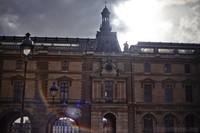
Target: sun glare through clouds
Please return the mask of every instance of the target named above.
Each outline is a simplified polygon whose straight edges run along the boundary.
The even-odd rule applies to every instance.
[[[171,23],[162,21],[162,16],[161,12],[163,4],[161,1],[155,0],[127,0],[114,7],[114,13],[116,14],[117,18],[114,19],[112,23],[115,27],[118,27],[123,24],[124,30],[118,31],[118,37],[120,44],[121,45],[127,41],[128,41],[129,44],[135,44],[139,41],[159,41],[162,35],[161,30],[167,30],[171,27]]]

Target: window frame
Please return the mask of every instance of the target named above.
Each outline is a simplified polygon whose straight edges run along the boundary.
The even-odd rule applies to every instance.
[[[184,66],[184,70],[185,74],[191,74],[191,68],[190,64],[185,64]]]
[[[148,63],[144,63],[144,73],[147,74],[151,73],[151,65]]]
[[[143,85],[144,91],[144,102],[152,102],[152,91],[153,85],[148,83],[146,83]]]
[[[23,88],[24,83],[23,80],[14,80],[13,83],[14,92],[13,90],[14,94],[13,92],[13,101],[19,103],[17,102],[21,102],[22,98],[22,94]]]
[[[164,84],[164,90],[165,98],[165,102],[170,103],[174,102],[173,101],[173,85],[171,84]]]
[[[147,116],[146,114],[143,118],[143,129],[144,133],[153,133],[154,131],[154,119],[152,115],[147,114]]]
[[[175,129],[174,130],[175,126],[175,119],[173,115],[168,114],[168,115],[164,117],[164,123],[165,129],[165,133],[174,133]],[[168,132],[168,127],[170,129]],[[172,128],[172,132],[171,130]]]
[[[167,64],[169,63],[165,64],[164,65],[164,70],[165,74],[170,74],[171,72],[171,64]]]
[[[63,62],[62,60],[62,63],[61,66],[62,64],[61,69],[63,71],[69,71],[69,61],[64,60]]]
[[[193,102],[193,86],[189,84],[186,84],[185,87],[186,98],[186,102]]]
[[[112,80],[105,80],[104,82],[104,86],[105,94],[106,102],[113,102],[113,93],[114,85],[114,81]]]
[[[60,90],[60,102],[63,103],[68,103],[68,102],[69,96],[68,98],[69,88],[70,84],[66,81],[61,81],[59,82]]]

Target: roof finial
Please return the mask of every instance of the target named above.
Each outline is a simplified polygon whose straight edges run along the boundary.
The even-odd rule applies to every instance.
[[[107,0],[105,0],[104,4],[105,2],[105,8],[108,2],[107,1]]]

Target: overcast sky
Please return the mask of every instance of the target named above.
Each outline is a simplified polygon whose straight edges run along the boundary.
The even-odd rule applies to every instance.
[[[139,41],[173,42],[200,43],[200,0],[108,0],[107,7],[111,13],[110,18],[112,29],[112,31],[117,32],[120,45],[122,46],[125,41],[128,41],[129,45],[135,44]],[[101,22],[101,12],[105,6],[104,0],[0,0],[0,35],[14,36],[24,36],[25,33],[29,32],[32,36],[53,37],[78,37],[95,38],[96,33],[99,29]]]

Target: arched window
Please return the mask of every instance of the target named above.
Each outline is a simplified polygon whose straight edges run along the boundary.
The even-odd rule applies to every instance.
[[[143,121],[144,133],[153,133],[153,117],[150,115],[145,115],[143,119]]]
[[[185,117],[185,123],[186,133],[194,133],[194,117],[191,115],[189,115]]]
[[[53,123],[52,128],[52,133],[79,133],[79,128],[75,121],[73,119],[66,117],[62,117],[58,119]]]
[[[165,116],[164,120],[165,126],[165,133],[174,133],[174,116],[172,115],[169,115]]]

